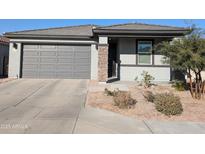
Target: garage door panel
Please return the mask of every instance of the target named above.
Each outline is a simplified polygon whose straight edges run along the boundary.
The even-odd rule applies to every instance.
[[[89,59],[85,59],[83,60],[81,59],[80,63],[77,59],[77,62],[75,59],[75,66],[82,66],[83,65],[84,66],[88,64],[89,63],[90,65],[90,63]],[[87,65],[86,67],[88,67]]]
[[[40,49],[56,49],[57,48],[56,45],[40,45]]]
[[[65,64],[63,65],[57,65],[56,67],[56,71],[68,71],[66,70],[72,71],[73,67],[73,65],[71,64],[69,65]]]
[[[47,71],[54,70],[57,69],[55,67],[57,66],[50,64],[41,64],[40,66],[39,64],[39,69],[45,71],[43,70]]]
[[[30,74],[36,74],[34,75],[38,74],[38,69],[25,69],[26,72],[25,75]]]
[[[29,70],[38,70],[38,64],[26,64],[28,65],[24,65],[24,69]]]
[[[55,78],[55,72],[53,71],[54,72],[50,71],[45,71],[47,72],[43,71],[40,71],[39,73],[39,77],[45,78],[43,77],[47,78],[51,78],[49,77],[54,78]]]
[[[52,63],[50,64],[54,63],[57,63],[57,59],[54,57],[55,58],[47,57],[41,57],[40,59],[40,63]]]
[[[68,78],[73,79],[71,78],[80,79],[89,79],[90,77],[90,63],[91,57],[90,59],[91,50],[90,46],[86,46],[84,45],[80,46],[70,45],[24,45],[23,52],[23,60],[22,73],[23,71],[22,77],[37,78]]]
[[[75,57],[78,58],[90,58],[90,55],[87,54],[89,53],[83,52],[79,53],[75,53]]]
[[[73,75],[73,73],[62,73],[64,72],[56,74],[56,78],[63,79],[65,79],[70,78],[70,79],[74,78]]]
[[[58,63],[68,63],[72,64],[73,63],[73,59],[71,58],[58,58]]]
[[[74,78],[77,79],[87,79],[88,77],[89,75],[90,77],[90,74],[86,72],[75,72],[74,74]]]
[[[38,78],[38,72],[33,70],[28,70],[28,72],[27,70],[25,74],[24,72],[24,77],[29,78]]]
[[[76,62],[81,63],[81,61],[87,61],[85,62],[90,61],[90,58],[86,57],[75,57],[75,59],[74,59]]]
[[[73,51],[74,50],[74,46],[62,45],[57,46],[58,49],[68,51]]]
[[[54,56],[55,58],[56,54],[56,51],[49,51],[45,50],[47,51],[42,51],[40,52],[40,56]]]
[[[38,64],[40,60],[39,59],[38,57],[25,57],[23,61],[24,65],[27,64]]]
[[[60,59],[73,59],[74,58],[73,55],[68,55],[70,54],[66,55],[59,55],[57,56],[59,60]]]
[[[57,53],[58,57],[66,57],[64,56],[69,57],[73,57],[73,52],[65,51],[61,51]]]
[[[76,72],[81,71],[85,71],[89,72],[89,70],[86,66],[80,65],[82,66],[74,66],[74,71],[78,71]]]
[[[38,56],[39,54],[39,52],[35,50],[25,50],[24,55],[25,57],[29,57]]]
[[[90,47],[86,47],[80,48],[77,47],[73,49],[76,51],[78,51],[78,53],[84,53],[82,52],[89,53]]]
[[[71,76],[73,73],[73,71],[71,70],[57,70],[56,73],[58,76],[61,75],[67,75]]]
[[[29,49],[33,50],[34,49],[38,49],[39,47],[39,45],[24,45],[24,50]]]
[[[89,51],[90,50],[90,46],[75,46],[74,49],[76,51]]]
[[[75,59],[75,63],[78,65],[79,64],[85,64],[90,63],[90,59],[86,58],[78,58],[80,59]]]

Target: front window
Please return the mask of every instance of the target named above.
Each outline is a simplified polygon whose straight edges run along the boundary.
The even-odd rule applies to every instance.
[[[138,46],[137,44],[138,50],[138,64],[145,65],[151,65],[152,63],[152,41],[138,41]]]

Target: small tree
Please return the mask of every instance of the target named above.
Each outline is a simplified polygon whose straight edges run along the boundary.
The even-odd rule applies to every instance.
[[[151,83],[155,78],[148,73],[149,72],[143,71],[141,75],[142,77],[142,83],[143,83],[145,88],[146,88],[150,87],[152,83]]]
[[[192,31],[187,35],[179,39],[174,40],[171,42],[163,42],[157,45],[155,48],[157,50],[164,55],[165,55],[164,60],[165,62],[169,62],[172,67],[177,70],[185,71],[189,79],[190,91],[193,98],[199,99],[201,98],[203,94],[203,90],[205,82],[202,81],[202,78],[201,73],[205,68],[205,41],[202,37],[203,32],[200,30],[193,27]],[[193,81],[193,79],[191,73],[192,72],[193,72],[195,77]]]

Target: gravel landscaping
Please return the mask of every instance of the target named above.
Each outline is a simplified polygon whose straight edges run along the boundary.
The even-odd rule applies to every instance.
[[[115,112],[138,119],[143,120],[158,120],[181,121],[186,121],[205,122],[205,98],[201,100],[196,100],[192,99],[192,98],[189,91],[177,91],[173,88],[172,88],[170,84],[162,84],[154,86],[151,87],[146,89],[142,86],[139,86],[133,82],[131,83],[118,83],[102,84],[98,84],[98,83],[94,81],[90,81],[86,105],[89,105],[93,107],[109,110]],[[145,91],[147,91],[148,90],[154,93],[158,93],[171,92],[177,96],[179,96],[183,107],[183,111],[181,115],[169,116],[167,116],[159,112],[155,109],[155,107],[154,103],[149,102],[145,99],[143,95]],[[120,109],[116,106],[113,105],[113,100],[112,96],[108,96],[104,93],[104,89],[106,88],[111,89],[111,90],[116,88],[117,87],[118,87],[122,89],[127,90],[131,93],[132,98],[136,99],[137,103],[134,108],[128,109]]]

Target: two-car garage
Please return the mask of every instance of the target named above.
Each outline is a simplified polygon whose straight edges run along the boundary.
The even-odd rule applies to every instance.
[[[51,45],[37,44],[24,44],[23,47],[21,59],[21,77],[24,78],[50,78],[79,79],[90,79],[91,73],[91,46],[89,45],[57,45],[49,44]]]
[[[6,37],[10,38],[9,61],[9,77],[20,78],[35,78],[48,79],[46,78],[55,79],[91,79],[96,80],[98,75],[98,57],[97,44],[98,38],[94,35],[93,31],[94,25],[81,25],[79,26],[70,26],[53,28],[49,28],[34,30],[29,30],[14,32],[10,32],[5,34]]]

